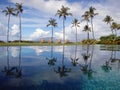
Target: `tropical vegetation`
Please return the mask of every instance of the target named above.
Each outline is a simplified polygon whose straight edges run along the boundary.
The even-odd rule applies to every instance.
[[[21,29],[21,13],[23,12],[22,3],[16,3],[16,11],[17,11],[16,15],[19,16],[19,24],[20,36],[19,42],[21,42],[22,35],[21,32],[22,32]]]
[[[77,27],[80,27],[80,21],[79,23],[78,19],[75,18],[72,23],[72,27],[75,27],[76,31],[76,42],[78,42],[77,39],[78,35],[77,37]]]
[[[75,36],[76,40],[76,43],[78,43],[81,41],[78,41],[78,34],[77,36],[78,30],[82,30],[86,32],[87,34],[87,38],[83,39],[81,42],[81,43],[86,44],[94,44],[98,43],[103,44],[120,44],[120,36],[118,36],[118,30],[120,30],[120,24],[114,21],[114,20],[111,16],[107,15],[106,16],[103,20],[104,22],[108,24],[111,31],[111,35],[106,36],[102,36],[98,39],[100,40],[96,40],[95,36],[94,27],[93,27],[94,25],[93,20],[96,15],[97,15],[99,14],[94,11],[97,9],[91,6],[88,10],[84,12],[84,14],[80,17],[82,17],[81,22],[76,18],[73,19],[72,23],[72,27],[74,27],[76,31],[76,36],[75,34],[76,38]],[[6,7],[5,10],[1,11],[7,16],[8,16],[8,22],[7,26],[8,25],[7,33],[6,37],[7,35],[7,43],[10,42],[8,43],[16,43],[17,46],[18,41],[19,41],[19,45],[21,42],[21,46],[24,41],[22,39],[22,32],[21,23],[22,25],[21,19],[21,15],[23,12],[23,8],[22,3],[16,3],[14,8],[10,6]],[[69,40],[65,38],[66,34],[65,25],[66,18],[69,16],[73,16],[74,15],[70,12],[70,8],[68,7],[66,7],[62,5],[62,6],[58,11],[57,9],[56,17],[57,15],[60,19],[62,16],[62,20],[63,36],[63,40],[59,39],[56,40],[57,44],[75,44],[73,43]],[[9,37],[10,31],[9,33],[10,29],[10,26],[11,16],[18,16],[19,20],[19,29],[20,31],[19,36],[19,40],[17,40],[16,40],[12,42],[9,39],[10,35]],[[51,18],[50,19],[48,22],[49,22],[46,27],[51,26],[51,30],[52,34],[50,43],[51,42],[55,44],[53,41],[54,41],[53,30],[54,28],[58,26],[58,24],[56,20],[57,19]],[[37,44],[40,43],[48,43],[49,46],[48,40],[47,42],[45,39],[41,39],[39,42],[38,40]],[[81,29],[80,24],[84,21],[87,23],[85,24],[83,29]],[[25,43],[36,43],[35,41],[28,41]],[[6,45],[4,44],[5,42],[1,40],[0,43],[2,43],[2,45]],[[93,37],[90,37],[90,33],[91,35]]]
[[[63,6],[62,6],[60,10],[57,11],[56,15],[58,15],[60,17],[58,18],[63,17],[63,43],[65,43],[65,21],[67,17],[68,16],[72,16],[72,13],[67,12],[71,9],[70,8]]]
[[[50,18],[49,23],[48,25],[47,23],[47,27],[50,26],[52,26],[52,34],[51,41],[49,41],[53,43],[53,28],[57,27],[57,23],[55,19],[54,18]]]
[[[10,19],[11,15],[15,15],[13,16],[17,15],[13,12],[15,12],[15,9],[10,6],[7,6],[9,7],[5,7],[7,8],[1,12],[5,13],[6,16],[8,16],[8,24],[7,37],[7,42],[9,42],[9,31],[10,23]]]

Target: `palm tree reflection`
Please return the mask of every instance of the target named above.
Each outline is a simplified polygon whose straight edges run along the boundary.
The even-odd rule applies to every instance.
[[[63,44],[63,48],[62,61],[62,66],[58,66],[57,71],[54,67],[54,72],[58,73],[60,76],[61,77],[68,76],[67,72],[68,73],[71,72],[71,68],[67,68],[64,63],[64,46]]]
[[[3,71],[1,72],[4,72],[6,76],[15,76],[16,78],[20,78],[22,75],[21,60],[21,47],[20,45],[19,54],[19,66],[18,67],[16,66],[10,67],[9,60],[10,60],[10,56],[8,55],[10,55],[9,51],[9,47],[7,47],[7,66],[5,66]]]
[[[53,57],[53,45],[51,45],[51,58],[46,58],[48,61],[49,59],[48,64],[50,66],[54,66],[56,61],[57,61],[57,58],[55,57]]]
[[[112,71],[112,68],[109,63],[109,61],[106,61],[104,65],[102,65],[102,70],[105,72],[110,72],[111,69]]]
[[[83,73],[83,74],[87,75],[89,79],[93,78],[93,73],[94,73],[96,72],[92,70],[92,62],[94,51],[94,45],[92,45],[92,49],[90,54],[89,51],[89,49],[90,45],[88,43],[87,48],[87,49],[86,53],[83,53],[82,55],[85,63],[82,65],[80,65],[81,69],[81,70]],[[89,64],[88,62],[89,59]]]
[[[110,58],[110,60],[111,64],[112,64],[118,61],[119,63],[120,59],[119,57],[118,59],[116,53],[117,55],[117,50],[112,50],[112,52],[111,50],[112,54]]]
[[[119,68],[120,59],[116,57],[117,52],[116,49],[118,47],[114,46],[116,47],[112,46],[111,48],[112,50],[111,51],[111,55],[109,60],[105,61],[105,63],[106,64],[102,65],[102,70],[104,70],[106,72],[110,72],[111,69],[112,71],[112,65],[116,63],[117,61],[118,63],[118,70]]]
[[[77,66],[79,58],[76,57],[77,53],[77,44],[75,47],[75,54],[74,58],[71,58],[71,61],[73,62],[71,62],[73,66]]]
[[[19,46],[19,65],[16,69],[16,77],[19,78],[22,76],[22,72],[21,61],[21,46]]]
[[[110,64],[111,61],[113,57],[113,47],[110,49],[112,49],[110,59],[109,59],[106,61],[105,62],[101,67],[104,72],[109,72],[113,69],[112,68]]]

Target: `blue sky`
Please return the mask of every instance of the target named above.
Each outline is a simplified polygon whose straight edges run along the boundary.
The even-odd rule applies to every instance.
[[[96,16],[93,21],[96,38],[98,38],[103,35],[109,35],[111,32],[108,25],[107,24],[103,22],[103,20],[106,15],[110,15],[114,20],[115,22],[120,23],[120,12],[119,8],[120,4],[120,0],[1,0],[0,6],[0,10],[1,11],[6,8],[6,6],[16,7],[14,5],[16,2],[21,3],[23,3],[23,8],[24,10],[22,14],[22,39],[25,40],[39,40],[42,38],[50,37],[51,35],[51,28],[45,26],[48,24],[48,20],[52,17],[56,19],[58,23],[58,27],[54,29],[54,37],[58,39],[61,38],[62,40],[62,19],[60,19],[56,16],[55,15],[58,9],[60,9],[62,5],[63,5],[70,8],[70,12],[73,13],[73,16],[66,19],[66,39],[68,39],[74,41],[75,39],[75,29],[73,28],[71,28],[71,23],[74,18],[77,18],[80,22],[81,18],[81,15],[84,14],[85,11],[89,9],[90,6],[92,6],[96,8],[96,13],[98,13],[100,14]],[[19,21],[18,17],[15,17],[11,16],[10,29],[10,39],[13,40],[18,39],[19,31]],[[0,40],[6,40],[7,21],[7,17],[2,13],[0,11],[0,36]],[[78,39],[81,40],[86,38],[86,33],[82,31],[85,24],[85,22],[83,22],[80,24],[80,28],[78,28]],[[120,35],[120,31],[118,31],[118,35]]]

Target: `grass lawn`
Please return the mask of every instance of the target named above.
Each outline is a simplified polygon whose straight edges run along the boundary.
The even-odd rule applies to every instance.
[[[0,43],[0,46],[51,46],[52,45],[57,46],[64,45],[61,43],[46,43],[36,42],[30,43],[32,42],[19,42],[21,43],[17,42],[12,42],[10,43]],[[74,42],[70,43],[63,44],[65,45],[77,45],[75,44],[79,45],[82,44],[80,42],[76,43],[72,43]]]

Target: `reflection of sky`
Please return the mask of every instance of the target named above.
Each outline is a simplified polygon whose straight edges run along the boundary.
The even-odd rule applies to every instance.
[[[1,57],[6,56],[7,52],[6,54],[6,47],[0,47],[0,58],[3,58]]]
[[[91,68],[92,68],[95,73],[93,73],[93,80],[88,80],[88,79],[87,75],[84,75],[81,70],[79,65],[75,67],[72,66],[70,58],[73,57],[74,57],[75,50],[75,46],[65,46],[65,58],[64,63],[66,66],[67,67],[72,69],[72,70],[70,73],[69,72],[67,77],[60,78],[59,75],[54,72],[54,69],[57,69],[59,65],[60,67],[62,64],[62,50],[63,50],[62,46],[54,46],[53,49],[53,56],[57,58],[57,61],[55,65],[50,67],[48,64],[48,60],[46,60],[46,57],[50,57],[51,53],[51,47],[47,46],[36,46],[26,47],[22,47],[21,58],[21,63],[23,75],[23,78],[20,80],[14,79],[16,78],[11,79],[4,81],[3,76],[4,77],[3,73],[0,72],[0,79],[1,81],[1,79],[5,82],[3,83],[0,81],[0,85],[2,83],[4,86],[7,81],[7,84],[14,85],[15,82],[17,87],[18,85],[19,87],[19,83],[26,83],[21,85],[39,85],[43,82],[52,83],[63,85],[67,85],[71,84],[76,87],[77,85],[81,83],[84,86],[92,87],[92,86],[93,85],[93,87],[99,86],[101,85],[101,86],[105,87],[103,84],[103,83],[109,86],[110,86],[110,84],[114,84],[116,81],[117,79],[118,83],[120,83],[118,80],[120,73],[119,71],[118,73],[118,61],[114,63],[110,64],[112,66],[112,70],[108,73],[104,72],[101,68],[102,65],[105,64],[105,61],[109,60],[111,55],[111,51],[105,50],[100,50],[100,46],[98,45],[94,47],[92,62]],[[77,49],[77,56],[79,59],[79,64],[84,64],[84,59],[83,61],[82,53],[85,53],[86,51],[86,46],[78,46]],[[19,57],[18,54],[14,54],[16,51],[16,53],[20,50],[16,47],[10,47],[10,49],[9,49],[11,53],[10,54],[15,57],[15,56]],[[10,67],[15,66],[17,66],[19,62],[19,60],[14,60],[10,58]],[[6,61],[1,58],[0,61],[0,68],[2,69],[7,65]],[[118,50],[116,53],[116,58],[119,58],[120,60],[120,53]],[[90,54],[92,51],[92,46],[90,46],[89,51]],[[1,47],[0,46],[0,51],[1,51],[5,48]],[[89,83],[97,83],[92,85]],[[90,63],[90,59],[89,58],[88,63]],[[108,80],[111,83],[109,84],[108,84]],[[6,56],[4,55],[3,55],[4,57]],[[8,58],[3,58],[6,59]],[[30,83],[27,83],[28,82]]]
[[[17,57],[19,54],[19,47],[10,47],[11,56],[13,57]]]

